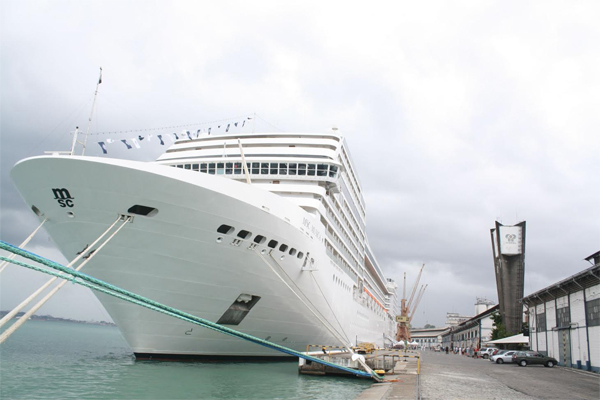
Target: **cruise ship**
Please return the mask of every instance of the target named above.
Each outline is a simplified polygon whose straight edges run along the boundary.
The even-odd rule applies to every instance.
[[[383,347],[385,338],[395,335],[396,283],[385,277],[369,245],[366,232],[366,208],[360,183],[344,137],[336,131],[328,133],[258,133],[207,135],[177,140],[155,163],[68,154],[51,154],[21,160],[11,171],[12,179],[29,207],[42,220],[48,218],[44,226],[64,256],[70,260],[82,253],[91,259],[82,272],[164,304],[208,320],[299,351],[306,351],[307,345],[348,346],[367,341]],[[100,293],[96,294],[138,359],[262,359],[288,356],[270,349],[185,322]],[[118,219],[125,225],[103,248],[91,244]]]

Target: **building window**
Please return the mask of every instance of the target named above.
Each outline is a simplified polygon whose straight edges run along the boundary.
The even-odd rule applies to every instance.
[[[600,297],[599,299],[591,300],[586,302],[586,320],[587,326],[600,326]]]
[[[537,329],[538,332],[542,332],[546,331],[546,313],[544,312],[536,315]]]
[[[570,324],[570,318],[569,307],[565,307],[561,308],[557,308],[557,327],[568,327]]]

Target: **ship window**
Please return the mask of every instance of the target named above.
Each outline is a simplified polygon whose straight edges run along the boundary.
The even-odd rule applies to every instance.
[[[288,167],[287,163],[280,163],[279,166],[279,174],[282,175],[287,175],[287,167]]]
[[[268,175],[269,173],[269,164],[267,163],[261,163],[261,174],[264,175]]]
[[[319,164],[318,166],[318,170],[317,175],[320,176],[327,176],[327,172],[328,166],[327,164]]]
[[[205,163],[201,164],[200,165],[200,172],[202,172],[206,173],[207,171],[207,164]]]
[[[302,176],[306,175],[306,164],[298,164],[298,175],[302,175]]]
[[[276,163],[270,163],[270,174],[277,174],[277,170],[278,164]]]
[[[224,174],[224,163],[217,163],[217,171],[216,169],[217,174]]]
[[[268,244],[268,247],[272,248],[276,248],[276,247],[278,243],[276,240],[270,240]]]
[[[177,164],[177,168],[183,168],[183,165],[179,164],[178,166]]]
[[[233,227],[225,224],[222,224],[217,230],[217,232],[225,234],[229,234],[233,233],[234,229]]]
[[[331,165],[330,167],[329,176],[333,178],[336,177],[338,168],[339,167]]]
[[[304,255],[303,252],[298,252],[297,258],[300,259],[302,259]]]
[[[185,164],[184,168],[185,166],[185,170],[186,168],[187,170],[191,169],[191,164]]]
[[[254,238],[254,242],[258,244],[261,244],[265,242],[266,240],[266,238],[265,237],[261,235],[258,235]]]
[[[242,173],[242,163],[238,162],[236,162],[234,168],[234,173],[237,175]]]
[[[238,237],[243,239],[247,239],[252,236],[252,233],[246,230],[240,230],[237,235]]]
[[[260,163],[255,163],[257,162],[253,163],[252,164],[252,170],[251,168],[252,174],[258,175],[260,172]]]
[[[209,174],[215,174],[215,163],[209,163],[209,167],[208,170]]]
[[[297,164],[293,163],[290,163],[289,166],[289,175],[296,175],[297,173]]]
[[[315,174],[315,164],[308,164],[308,168],[307,175],[312,176],[316,175]]]
[[[226,164],[226,174],[232,174],[233,172],[233,163],[229,162],[227,163]]]
[[[283,252],[287,251],[288,247],[289,246],[285,244],[281,244],[280,248],[278,249],[282,252]]]
[[[192,167],[193,170],[195,171],[199,171],[199,164],[193,164]]]
[[[293,256],[296,254],[297,250],[295,248],[291,248],[289,252],[290,255]]]

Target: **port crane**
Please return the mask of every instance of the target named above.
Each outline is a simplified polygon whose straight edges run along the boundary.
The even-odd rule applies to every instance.
[[[410,297],[408,302],[406,296],[406,273],[404,273],[403,294],[401,302],[401,314],[396,316],[397,327],[396,340],[397,342],[402,341],[411,341],[410,328],[410,323],[413,317],[427,287],[427,284],[421,286],[417,293],[417,289],[425,264],[423,264],[420,270],[415,283],[411,291]]]

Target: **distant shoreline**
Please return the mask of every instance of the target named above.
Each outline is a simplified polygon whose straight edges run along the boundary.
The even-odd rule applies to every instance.
[[[106,326],[112,326],[116,327],[115,323],[104,321],[85,321],[77,320],[66,318],[55,317],[48,315],[35,315],[35,314],[30,317],[31,320],[44,321],[65,322],[82,324],[86,324]],[[18,312],[14,319],[19,319],[26,313],[22,312]],[[4,316],[10,312],[2,310],[0,313],[0,318],[4,317]]]

